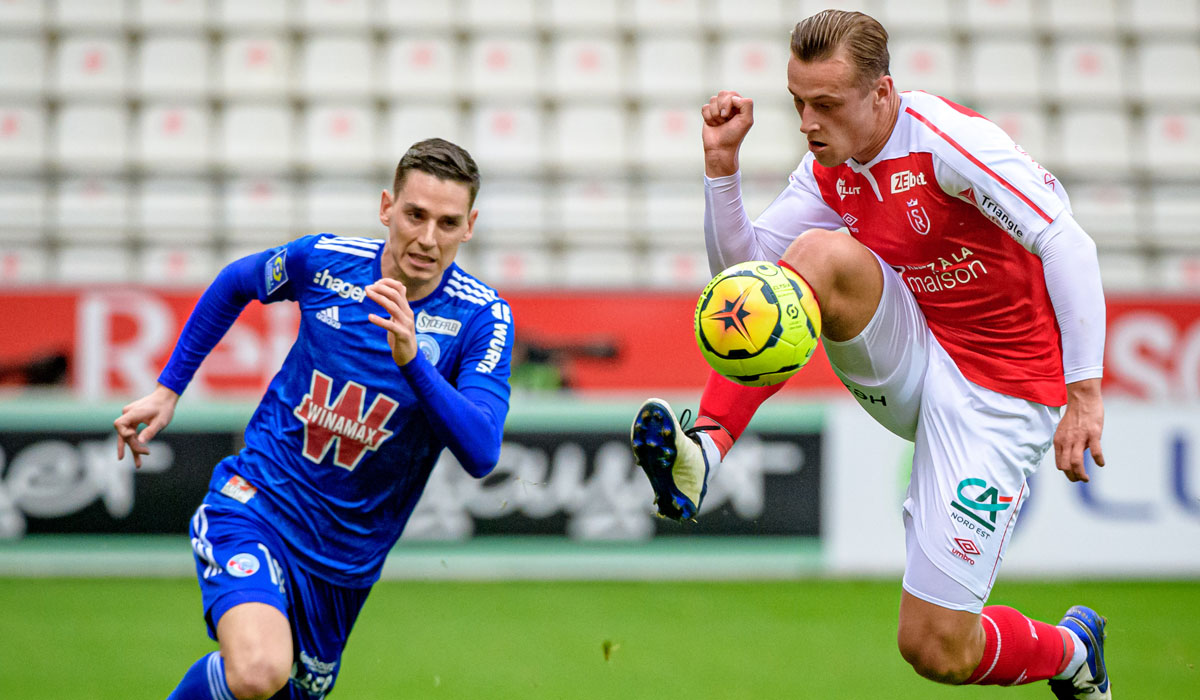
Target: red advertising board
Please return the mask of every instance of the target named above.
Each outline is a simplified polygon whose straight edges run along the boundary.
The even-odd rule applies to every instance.
[[[701,389],[708,372],[692,338],[691,319],[695,299],[692,294],[629,290],[609,292],[560,291],[505,293],[513,307],[519,345],[515,359],[532,358],[554,363],[569,387],[580,390],[680,391]],[[11,367],[54,352],[67,356],[70,386],[82,397],[134,396],[151,388],[201,290],[190,290],[125,286],[97,288],[0,289],[0,365]],[[1200,400],[1200,298],[1140,297],[1109,297],[1105,383],[1108,394],[1148,400]],[[263,306],[253,302],[203,366],[188,393],[243,399],[260,393],[291,346],[299,319],[296,305],[285,303]],[[841,388],[821,351],[786,387],[789,392],[823,392]]]

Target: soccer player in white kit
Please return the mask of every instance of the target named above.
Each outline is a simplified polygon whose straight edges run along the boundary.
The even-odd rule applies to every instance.
[[[1100,392],[1105,316],[1095,245],[1075,222],[1062,185],[994,124],[970,110],[925,92],[897,92],[888,73],[887,32],[877,21],[862,13],[827,10],[796,25],[786,77],[810,148],[785,189],[754,223],[741,203],[737,150],[753,122],[753,102],[733,92],[721,92],[702,108],[705,157],[706,243],[713,272],[746,260],[779,260],[807,280],[818,300],[827,355],[837,375],[865,409],[887,429],[914,442],[912,477],[902,511],[908,546],[897,637],[901,654],[920,675],[942,683],[1014,685],[1048,679],[1057,698],[1112,698],[1104,658],[1105,620],[1087,607],[1072,606],[1057,626],[1029,619],[1013,608],[985,604],[1033,472],[1053,444],[1057,467],[1072,481],[1086,481],[1085,450],[1101,465],[1102,402]],[[650,398],[640,409],[630,432],[635,457],[652,482],[660,514],[688,519],[698,512],[708,477],[761,404],[780,387],[743,387],[713,373],[707,382],[695,425],[685,430],[665,401]]]

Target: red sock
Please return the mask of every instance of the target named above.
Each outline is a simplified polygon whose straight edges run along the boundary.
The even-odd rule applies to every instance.
[[[786,382],[764,387],[748,387],[734,382],[713,371],[709,376],[700,402],[697,419],[695,425],[716,425],[722,429],[708,432],[719,449],[723,458],[733,444],[742,434],[759,406],[770,397],[780,390]]]
[[[1016,685],[1049,679],[1062,671],[1073,655],[1074,647],[1070,637],[1054,625],[1029,619],[1014,608],[1003,606],[985,606],[982,612],[981,621],[986,637],[984,654],[979,665],[965,684]]]

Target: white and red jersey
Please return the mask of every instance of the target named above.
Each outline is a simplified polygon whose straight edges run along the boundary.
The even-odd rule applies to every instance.
[[[778,257],[795,237],[809,228],[845,228],[898,272],[923,311],[931,331],[968,379],[988,389],[1051,406],[1064,405],[1066,398],[1060,333],[1038,254],[1038,238],[1061,213],[1070,211],[1066,194],[1056,178],[1030,158],[1002,129],[971,110],[924,92],[902,92],[897,123],[883,150],[866,165],[850,161],[831,168],[822,167],[809,152],[789,178],[789,186],[754,223],[754,240],[720,240],[709,231],[709,249],[716,265],[732,264],[730,258]]]

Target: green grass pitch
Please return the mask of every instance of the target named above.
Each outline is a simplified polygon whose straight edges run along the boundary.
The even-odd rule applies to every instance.
[[[1015,689],[941,687],[918,678],[899,657],[894,645],[898,587],[895,582],[802,580],[782,582],[709,583],[539,582],[383,582],[376,587],[351,638],[334,697],[358,700],[409,698],[714,699],[813,698],[1048,698],[1044,682]],[[196,583],[181,579],[9,579],[0,579],[0,697],[24,700],[163,698],[194,659],[214,648],[203,632]],[[1013,605],[1034,616],[1054,622],[1072,602],[1090,604],[1110,618],[1109,662],[1117,698],[1200,698],[1200,582],[1095,582],[1040,584],[1000,582],[991,601]]]

